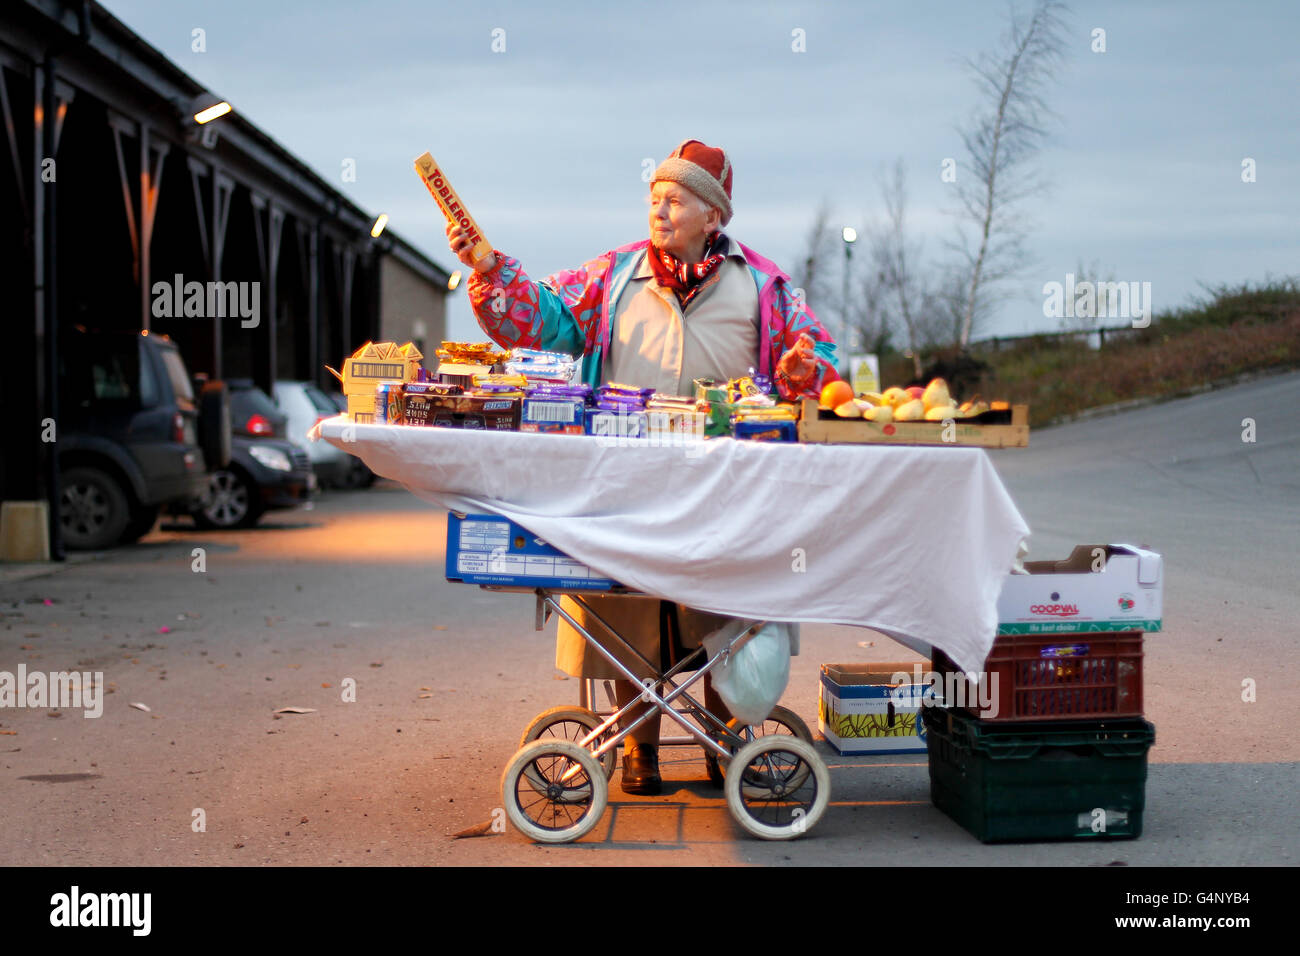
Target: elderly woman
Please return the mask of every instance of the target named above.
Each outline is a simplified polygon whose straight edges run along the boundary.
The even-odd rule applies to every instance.
[[[835,353],[831,338],[791,288],[788,277],[769,261],[720,231],[732,219],[732,167],[724,150],[687,139],[656,169],[651,183],[649,238],[608,252],[575,270],[556,273],[539,283],[528,279],[518,261],[496,250],[475,262],[470,241],[458,226],[448,225],[449,248],[474,271],[467,290],[480,327],[500,346],[548,349],[584,356],[583,378],[594,387],[606,382],[628,383],[673,395],[693,395],[695,379],[725,380],[746,375],[751,368],[772,377],[781,397],[817,396],[824,385],[838,377],[828,359]],[[666,666],[727,619],[652,599],[591,598],[593,609],[650,661]],[[662,789],[657,760],[658,720],[650,720],[626,738],[621,787],[630,794],[656,794]],[[557,639],[557,666],[574,677],[617,678],[617,674],[563,621]],[[636,700],[643,688],[628,681],[614,680],[620,707]],[[712,711],[727,713],[706,682],[706,703]],[[600,633],[570,601],[566,608],[591,631]],[[632,670],[652,677],[639,662],[625,661]]]

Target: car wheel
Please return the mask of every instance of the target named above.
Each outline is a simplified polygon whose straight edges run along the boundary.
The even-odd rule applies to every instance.
[[[160,506],[137,506],[132,513],[120,539],[120,543],[134,543],[147,534],[152,530],[160,512]]]
[[[129,503],[125,493],[115,479],[102,470],[91,467],[75,467],[63,472],[61,479],[60,520],[64,545],[70,549],[89,550],[110,547],[118,542],[129,521]]]
[[[208,489],[193,514],[196,525],[205,529],[227,529],[251,527],[256,524],[261,515],[257,487],[240,472],[228,468],[210,473]]]

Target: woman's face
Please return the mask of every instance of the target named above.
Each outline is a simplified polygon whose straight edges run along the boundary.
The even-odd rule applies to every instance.
[[[718,228],[720,213],[685,187],[670,181],[654,182],[651,190],[649,224],[651,241],[656,247],[672,254],[687,264],[702,261],[706,238]]]

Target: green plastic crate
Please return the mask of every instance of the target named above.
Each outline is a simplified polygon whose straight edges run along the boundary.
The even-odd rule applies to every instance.
[[[1135,838],[1141,835],[1148,753],[1155,739],[1155,726],[1140,718],[1007,724],[987,722],[948,708],[922,708],[927,734],[932,803],[984,842]]]

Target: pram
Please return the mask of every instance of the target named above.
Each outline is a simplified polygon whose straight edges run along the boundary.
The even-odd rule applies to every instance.
[[[619,710],[611,701],[612,712],[594,710],[595,680],[582,681],[579,705],[555,707],[531,721],[502,776],[502,793],[507,817],[523,833],[539,842],[559,843],[577,840],[597,825],[606,807],[609,781],[615,770],[619,746],[627,735],[645,722],[665,715],[684,730],[685,736],[661,737],[662,746],[699,745],[717,758],[729,812],[744,830],[762,839],[783,840],[798,837],[815,825],[829,804],[829,770],[814,749],[808,726],[793,712],[778,706],[761,726],[748,727],[722,720],[688,691],[722,661],[752,639],[764,622],[755,622],[730,641],[718,655],[708,660],[702,646],[664,672],[631,647],[584,599],[592,590],[482,586],[486,589],[536,594],[536,629],[541,630],[554,612],[572,626],[623,678],[646,687],[639,701]],[[599,626],[600,636],[584,628],[560,603],[561,596],[568,596]],[[610,650],[611,646],[630,659],[639,659],[656,677],[641,679]],[[655,706],[624,727],[622,721],[642,700]],[[601,595],[644,596],[627,588],[612,588]]]

